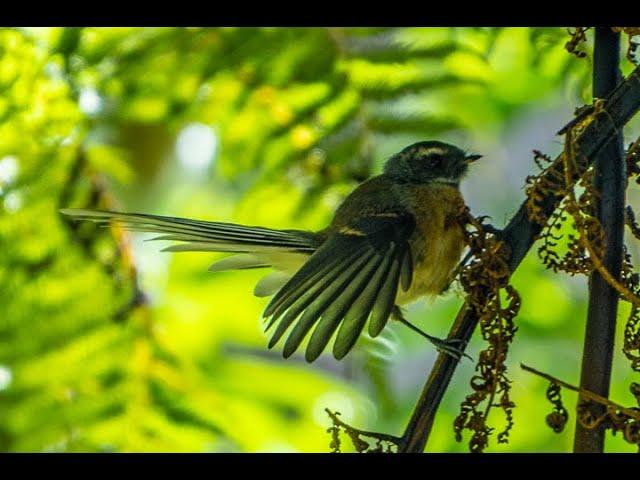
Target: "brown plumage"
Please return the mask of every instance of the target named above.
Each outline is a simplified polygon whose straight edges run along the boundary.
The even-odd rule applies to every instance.
[[[465,202],[457,186],[443,183],[411,184],[396,184],[389,176],[381,175],[363,183],[353,192],[337,211],[329,227],[320,233],[325,237],[342,230],[348,234],[348,230],[344,230],[357,219],[373,215],[390,215],[394,212],[407,212],[415,219],[416,227],[408,239],[414,264],[414,273],[411,289],[407,292],[398,291],[397,304],[403,305],[423,295],[438,295],[450,284],[450,275],[457,265],[464,247],[464,234],[456,218]]]
[[[157,239],[184,242],[165,249],[172,251],[216,251],[237,253],[210,266],[212,271],[272,267],[277,271],[260,281],[254,293],[261,296],[274,295],[264,313],[268,329],[275,327],[269,344],[270,349],[289,331],[283,350],[285,358],[295,352],[306,337],[310,337],[305,356],[308,361],[316,360],[334,336],[333,354],[339,360],[351,350],[368,321],[368,332],[372,337],[379,334],[398,307],[421,297],[439,295],[449,284],[464,247],[463,229],[457,220],[463,201],[458,186],[470,163],[480,155],[468,155],[456,147],[439,142],[420,142],[406,148],[389,159],[382,174],[361,184],[341,204],[328,227],[318,232],[273,229],[142,214],[65,209],[62,213],[98,222],[118,223],[131,230],[162,233]],[[430,338],[440,349],[443,341]]]

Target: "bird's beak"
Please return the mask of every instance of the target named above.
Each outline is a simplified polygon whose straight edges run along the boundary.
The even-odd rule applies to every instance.
[[[483,157],[482,155],[478,154],[469,154],[471,155],[466,155],[466,157],[465,158],[468,163],[471,163]]]

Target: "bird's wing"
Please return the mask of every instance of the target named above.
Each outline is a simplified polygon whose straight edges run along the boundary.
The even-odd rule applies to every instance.
[[[278,323],[268,346],[273,347],[289,328],[294,325],[284,345],[284,356],[288,357],[297,349],[310,330],[315,326],[306,350],[306,359],[311,362],[321,354],[336,330],[338,330],[332,353],[339,360],[352,348],[369,318],[368,333],[375,338],[384,328],[394,306],[398,287],[408,291],[412,280],[412,262],[409,239],[416,226],[414,216],[404,211],[372,214],[359,218],[330,236],[272,299],[263,315],[268,319],[267,329]]]

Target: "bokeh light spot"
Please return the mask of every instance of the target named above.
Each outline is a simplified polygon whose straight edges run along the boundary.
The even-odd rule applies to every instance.
[[[17,175],[18,171],[18,163],[16,157],[12,156],[6,156],[0,160],[0,183],[5,184],[9,184],[14,180]]]
[[[201,172],[207,169],[213,161],[217,152],[218,146],[218,139],[213,129],[206,125],[201,123],[194,123],[185,127],[180,133],[176,142],[176,154],[181,164],[189,170],[196,172]]]
[[[12,382],[13,378],[12,371],[7,367],[3,365],[0,365],[0,391],[5,390],[9,387]]]
[[[92,88],[84,88],[80,93],[78,102],[80,107],[81,111],[89,115],[93,115],[99,113],[101,109],[103,104],[102,99],[96,90]]]

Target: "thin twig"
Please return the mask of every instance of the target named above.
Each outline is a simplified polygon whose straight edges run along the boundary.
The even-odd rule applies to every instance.
[[[329,415],[334,424],[341,427],[346,431],[357,435],[371,438],[383,441],[387,441],[397,445],[401,442],[401,438],[390,434],[382,433],[359,429],[347,424],[340,419],[338,412],[333,412],[329,409],[325,407],[325,412]]]
[[[568,389],[576,392],[580,394],[580,396],[616,410],[636,420],[640,420],[640,411],[632,408],[624,407],[612,401],[607,398],[585,389],[573,385],[563,381],[549,374],[540,371],[521,363],[520,365],[522,369],[541,377]]]

